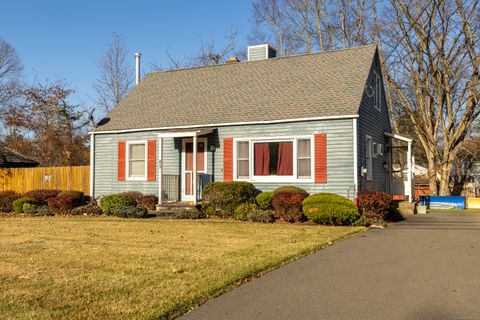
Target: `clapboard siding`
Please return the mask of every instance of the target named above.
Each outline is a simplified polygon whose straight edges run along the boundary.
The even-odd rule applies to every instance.
[[[359,167],[366,166],[366,135],[371,136],[374,142],[386,145],[387,141],[384,134],[386,132],[391,132],[391,127],[389,115],[382,78],[382,95],[380,112],[374,106],[374,96],[370,97],[364,92],[360,106],[358,124],[358,163]],[[385,152],[383,156],[379,156],[373,159],[373,172],[371,181],[367,181],[365,177],[359,177],[359,190],[372,190],[389,191],[389,182],[388,175],[384,167],[384,162],[387,162],[387,153]],[[366,87],[371,86],[375,89],[375,73],[382,77],[378,54],[376,54],[367,80]]]
[[[216,152],[207,151],[207,173],[212,175],[215,181],[222,181],[223,177],[223,138],[272,137],[302,135],[318,133],[327,133],[327,184],[306,183],[294,184],[305,188],[310,192],[331,192],[346,196],[353,196],[352,190],[353,180],[353,128],[352,119],[334,120],[254,125],[220,127],[208,136],[207,149],[212,144],[216,144]],[[95,196],[99,196],[129,190],[134,190],[149,194],[158,194],[158,169],[156,181],[117,181],[117,145],[120,140],[132,141],[157,139],[157,131],[147,132],[112,134],[95,134],[95,160],[94,164],[95,176]],[[163,173],[168,174],[179,174],[181,169],[181,155],[182,139],[164,139],[163,156]],[[289,185],[284,183],[260,183],[254,182],[255,186],[262,191],[272,190],[281,185]],[[159,151],[157,142],[157,156]]]
[[[327,184],[303,183],[274,183],[254,182],[255,186],[262,191],[270,191],[282,185],[296,185],[304,188],[311,193],[320,192],[332,192],[345,196],[349,196],[349,190],[352,190],[353,180],[353,137],[352,133],[353,129],[352,119],[288,123],[277,124],[222,127],[218,128],[218,138],[221,142],[225,138],[234,137],[232,138],[269,137],[302,135],[318,133],[327,133]],[[223,159],[223,151],[222,146],[217,145],[217,149],[215,153],[215,163],[221,163]],[[224,174],[221,166],[216,166],[215,171],[215,175],[220,182]]]

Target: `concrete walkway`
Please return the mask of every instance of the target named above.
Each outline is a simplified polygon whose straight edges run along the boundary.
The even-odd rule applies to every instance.
[[[480,319],[480,214],[454,213],[442,213],[410,217],[392,228],[368,231],[285,266],[217,298],[185,315],[184,319],[387,319]]]

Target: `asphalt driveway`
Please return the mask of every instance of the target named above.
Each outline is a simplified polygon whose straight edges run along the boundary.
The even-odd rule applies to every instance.
[[[413,216],[391,228],[380,230],[370,230],[283,267],[217,298],[185,315],[185,319],[392,319],[480,319],[480,214],[464,213],[442,213]]]

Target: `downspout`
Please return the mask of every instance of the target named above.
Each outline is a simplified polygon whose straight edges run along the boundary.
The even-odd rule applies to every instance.
[[[354,154],[353,159],[353,163],[354,185],[354,196],[353,194],[354,202],[357,206],[358,204],[358,141],[357,122],[357,118],[353,118],[353,154]]]
[[[95,165],[94,161],[95,157],[94,155],[95,151],[95,137],[93,131],[90,135],[90,200],[92,204],[95,198],[94,191],[94,182],[95,174],[94,176]]]

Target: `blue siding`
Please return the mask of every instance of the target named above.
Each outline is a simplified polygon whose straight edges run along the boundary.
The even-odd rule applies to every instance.
[[[223,181],[223,138],[274,137],[282,136],[309,135],[316,133],[327,133],[327,184],[304,183],[296,185],[306,188],[310,192],[331,192],[346,196],[350,195],[354,181],[353,176],[353,119],[342,119],[340,120],[331,120],[269,124],[220,127],[208,136],[208,146],[215,144],[217,148],[214,153],[208,151],[207,174],[213,174],[214,181]],[[95,134],[95,176],[94,183],[96,196],[131,190],[134,190],[149,194],[158,194],[158,182],[136,181],[117,181],[117,143],[121,140],[127,141],[156,139],[158,131],[149,132],[108,134]],[[164,139],[163,155],[164,159],[164,173],[176,174],[180,173],[181,165],[181,139]],[[255,182],[256,187],[263,191],[272,190],[286,183],[265,183]]]

